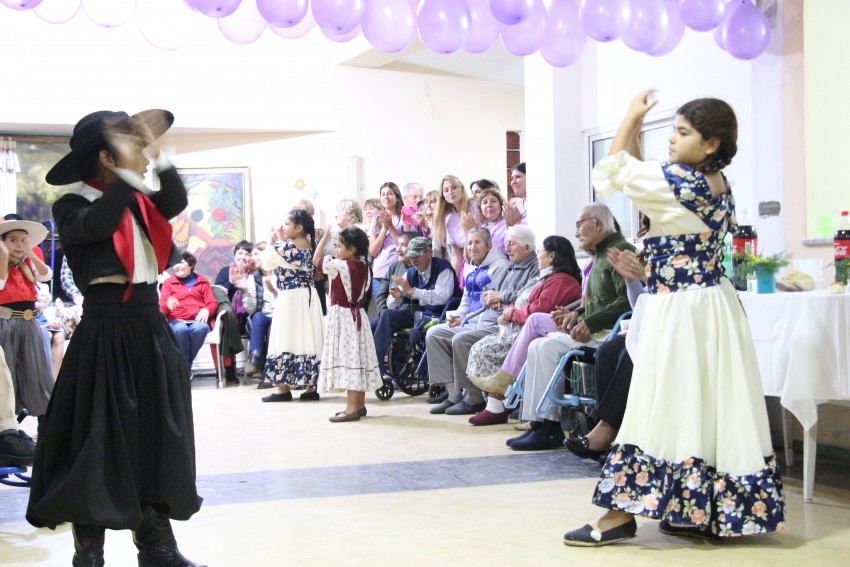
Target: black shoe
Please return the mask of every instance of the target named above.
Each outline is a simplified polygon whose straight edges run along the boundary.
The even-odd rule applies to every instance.
[[[310,390],[305,392],[300,395],[300,401],[317,401],[321,398],[318,392],[314,390]]]
[[[227,384],[238,384],[239,382],[237,375],[237,369],[234,363],[230,366],[225,366],[225,380]]]
[[[719,539],[705,526],[681,526],[672,524],[665,519],[660,521],[658,528],[660,532],[669,535],[686,537],[709,540],[714,539]]]
[[[269,381],[267,381],[263,380],[258,383],[257,388],[258,389],[267,389],[271,388],[275,385]]]
[[[426,403],[431,404],[438,404],[443,402],[447,400],[449,395],[447,390],[444,389],[440,392],[438,392],[430,396],[426,399]]]
[[[586,436],[579,436],[572,438],[568,438],[564,440],[564,444],[570,452],[581,458],[599,461],[603,457],[607,456],[607,451],[598,451],[589,449],[589,442]]]
[[[473,415],[485,409],[487,403],[483,403],[471,405],[465,401],[461,401],[461,402],[452,406],[445,410],[445,415]]]
[[[291,391],[288,391],[284,393],[273,393],[269,395],[262,398],[262,402],[288,402],[293,400]]]
[[[509,446],[513,449],[519,451],[531,451],[556,449],[562,447],[565,437],[559,423],[552,421],[546,420],[542,426],[525,437],[512,442]]]
[[[32,465],[34,460],[36,443],[22,430],[10,429],[4,431],[0,432],[0,463],[9,466],[27,467]]]
[[[193,562],[182,555],[178,550],[168,517],[156,512],[148,506],[143,512],[143,521],[134,532],[133,538],[138,551],[138,567],[205,567],[207,566]]]
[[[72,567],[104,567],[104,539],[105,529],[101,527],[73,524],[72,529],[75,551],[72,561]]]
[[[602,532],[595,530],[588,524],[581,528],[569,532],[564,535],[564,544],[569,546],[590,547],[597,547],[620,542],[635,537],[637,524],[633,518],[629,522]]]

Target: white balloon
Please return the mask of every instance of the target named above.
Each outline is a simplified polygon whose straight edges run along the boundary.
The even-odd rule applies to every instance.
[[[143,37],[154,46],[163,50],[174,50],[184,46],[192,39],[196,26],[196,12],[186,4],[178,2],[167,4],[159,0],[139,0],[139,5],[136,11],[136,22]]]
[[[49,23],[59,24],[68,22],[76,15],[80,8],[80,0],[44,0],[32,11],[43,20]]]
[[[258,39],[266,29],[267,24],[256,6],[256,0],[242,0],[238,8],[231,15],[217,19],[218,26],[223,35],[233,43],[242,44],[249,44]]]
[[[132,16],[135,10],[136,4],[136,0],[82,0],[82,7],[88,17],[96,24],[106,27],[117,27],[127,22]]]

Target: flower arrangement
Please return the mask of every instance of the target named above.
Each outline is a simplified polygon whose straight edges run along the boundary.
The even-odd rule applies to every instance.
[[[774,274],[781,268],[789,264],[791,260],[791,255],[786,252],[782,252],[773,255],[765,256],[762,254],[756,255],[744,253],[734,255],[733,259],[735,266],[735,277],[744,281],[757,271],[766,274]]]

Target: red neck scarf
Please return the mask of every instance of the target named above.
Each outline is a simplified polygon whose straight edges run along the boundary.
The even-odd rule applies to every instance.
[[[147,196],[138,191],[133,191],[133,195],[137,202],[151,243],[157,260],[157,268],[160,273],[165,270],[170,253],[172,242],[172,226]],[[113,242],[116,252],[129,280],[122,302],[127,302],[132,290],[132,279],[135,271],[134,260],[134,249],[133,232],[130,207],[128,206],[116,231],[113,235]],[[105,186],[96,182],[86,181],[90,186],[103,191]]]

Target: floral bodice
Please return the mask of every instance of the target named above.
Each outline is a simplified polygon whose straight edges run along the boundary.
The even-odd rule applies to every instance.
[[[283,240],[275,243],[273,247],[273,253],[268,263],[273,264],[277,275],[277,289],[282,290],[287,290],[312,287],[314,272],[312,249],[299,248],[291,241]]]
[[[650,293],[666,293],[713,286],[719,283],[722,276],[723,240],[727,232],[735,230],[734,199],[730,191],[718,196],[713,196],[702,173],[696,172],[690,167],[679,164],[664,163],[662,169],[672,191],[679,203],[698,217],[710,229],[704,232],[646,237],[644,244],[648,278],[647,285]]]

